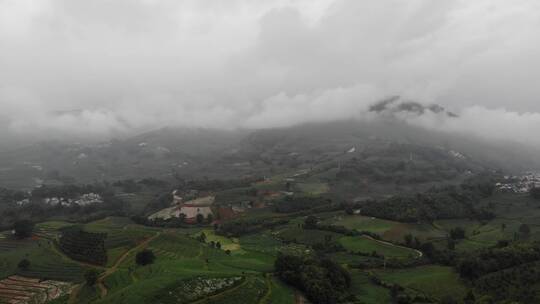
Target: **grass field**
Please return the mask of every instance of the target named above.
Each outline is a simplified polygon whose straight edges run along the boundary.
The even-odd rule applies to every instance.
[[[285,304],[295,304],[294,290],[283,283],[277,278],[272,276],[267,278],[267,287],[268,285],[267,295],[262,299],[261,304],[272,304],[276,303]]]
[[[324,220],[324,224],[330,224],[334,225],[343,226],[350,229],[355,229],[359,231],[369,231],[381,235],[388,231],[393,227],[399,224],[399,223],[391,221],[364,216],[356,215],[347,215],[342,212],[340,212],[332,215],[331,217]]]
[[[369,253],[376,252],[385,256],[385,257],[398,258],[406,258],[418,256],[415,251],[406,248],[393,246],[388,244],[384,244],[368,238],[360,236],[346,236],[340,238],[339,241],[347,250],[356,252]]]
[[[373,284],[365,273],[358,271],[353,271],[351,274],[351,289],[353,293],[360,301],[360,303],[369,304],[390,303],[392,302],[389,290],[380,286]]]
[[[327,183],[313,182],[310,182],[306,183],[299,183],[295,184],[295,188],[302,192],[306,194],[313,195],[320,195],[329,191],[329,187]]]
[[[327,237],[330,237],[332,240],[336,240],[343,235],[337,233],[325,231],[318,230],[306,229],[301,228],[294,224],[285,227],[277,231],[276,236],[281,239],[287,242],[291,242],[309,245],[320,243],[324,243]]]
[[[241,247],[239,243],[239,240],[235,238],[228,238],[224,236],[216,235],[212,229],[205,229],[201,232],[204,232],[206,236],[206,242],[209,242],[208,243],[212,241],[217,242],[215,243],[220,242],[221,245],[221,249],[225,250],[229,250],[234,253],[241,253]]]
[[[376,275],[384,281],[398,284],[404,287],[419,291],[435,298],[440,299],[446,296],[450,296],[456,299],[462,299],[465,295],[467,290],[459,276],[453,269],[449,267],[431,265],[407,269],[395,270],[377,271]]]

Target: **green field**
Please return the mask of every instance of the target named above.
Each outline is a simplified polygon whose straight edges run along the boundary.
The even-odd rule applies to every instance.
[[[484,222],[465,219],[439,220],[432,223],[403,223],[358,215],[346,215],[343,210],[314,214],[322,224],[342,226],[352,230],[373,232],[381,236],[382,241],[363,236],[348,236],[330,231],[304,228],[305,215],[299,216],[276,214],[272,209],[250,210],[242,215],[253,219],[279,216],[290,219],[289,223],[233,238],[217,235],[213,227],[197,226],[186,228],[157,228],[141,226],[127,218],[109,217],[82,225],[86,231],[107,233],[105,244],[109,261],[105,267],[95,267],[101,272],[103,285],[92,287],[80,284],[74,297],[74,303],[141,303],[225,303],[244,304],[295,303],[297,290],[286,285],[274,275],[274,262],[279,252],[315,257],[319,253],[312,246],[322,244],[339,244],[334,251],[325,252],[325,256],[350,269],[352,280],[351,292],[357,299],[356,303],[392,303],[390,285],[397,284],[404,287],[406,295],[421,296],[436,302],[448,296],[461,300],[469,288],[452,268],[430,264],[424,266],[396,269],[384,268],[416,261],[423,262],[418,251],[394,244],[403,242],[405,234],[412,234],[423,242],[432,241],[438,249],[446,249],[446,238],[452,229],[459,227],[465,228],[466,239],[456,241],[456,253],[461,253],[495,245],[501,239],[511,239],[522,223],[531,225],[531,239],[540,239],[540,225],[534,225],[537,216],[535,212],[528,214],[519,208],[531,207],[530,202],[523,198],[515,203],[518,207],[511,217],[500,217]],[[72,224],[60,221],[50,221],[37,224],[34,239],[14,240],[6,231],[0,238],[0,278],[15,274],[38,278],[62,280],[77,283],[83,282],[83,274],[89,266],[69,259],[56,249],[54,244],[61,228]],[[134,257],[141,249],[150,249],[156,256],[155,263],[145,266],[138,266]],[[321,190],[323,185],[312,181],[294,185],[306,193]],[[23,257],[32,261],[28,270],[20,270],[16,266]],[[392,266],[383,266],[384,258],[392,259]],[[202,231],[206,234],[206,242],[197,240]],[[374,283],[373,275],[388,285]],[[223,194],[237,195],[244,192],[239,190]],[[68,303],[65,297],[54,303]],[[275,183],[283,187],[284,178]],[[220,242],[221,249],[210,245]],[[100,297],[104,287],[107,296]],[[371,256],[374,251],[380,256]]]
[[[404,258],[415,257],[419,255],[413,250],[401,247],[397,247],[389,244],[384,244],[368,238],[360,236],[347,236],[345,237],[341,237],[339,241],[348,251],[368,253],[376,252],[390,258]]]
[[[278,279],[272,276],[273,277],[267,278],[267,295],[262,299],[261,304],[272,304],[277,303],[288,304],[292,304],[296,303],[293,290]]]
[[[372,304],[387,303],[391,303],[391,298],[389,290],[383,287],[373,284],[365,273],[358,271],[354,271],[351,273],[352,283],[351,281],[353,293],[361,302],[359,303]]]
[[[330,238],[333,240],[339,239],[342,235],[337,233],[331,232],[312,229],[304,229],[293,224],[288,226],[277,231],[276,236],[281,239],[287,242],[291,242],[309,245],[320,243],[325,243],[326,238]]]
[[[330,224],[334,225],[343,226],[350,229],[355,229],[359,231],[369,231],[381,235],[399,223],[391,221],[364,216],[358,215],[347,215],[342,212],[334,213],[331,217],[324,220],[324,224]]]
[[[306,194],[313,195],[320,195],[329,191],[329,187],[327,183],[309,182],[307,183],[299,183],[295,184],[295,188],[302,192]]]
[[[465,295],[467,290],[457,273],[453,269],[449,267],[431,265],[429,266],[424,266],[408,269],[395,270],[377,271],[376,275],[385,282],[396,283],[406,288],[409,288],[415,291],[427,294],[428,296],[440,299],[446,296],[450,296],[456,299],[462,299]]]

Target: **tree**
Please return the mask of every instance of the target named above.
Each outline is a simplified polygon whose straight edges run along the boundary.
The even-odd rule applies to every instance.
[[[25,220],[21,220],[14,223],[13,229],[15,233],[15,236],[20,239],[26,238],[31,236],[33,231],[34,225],[31,221]]]
[[[96,284],[98,277],[98,272],[94,269],[90,269],[85,272],[84,277],[87,285],[92,286],[93,286]]]
[[[404,236],[404,240],[406,245],[409,246],[412,244],[413,239],[413,235],[409,233]]]
[[[147,249],[141,251],[136,254],[136,263],[141,266],[143,266],[148,265],[153,263],[155,259],[155,255],[154,254],[151,250]]]
[[[460,227],[456,227],[456,228],[451,229],[450,233],[450,237],[454,240],[463,239],[465,238],[465,231],[464,229]]]
[[[441,304],[456,304],[458,303],[457,300],[455,300],[452,296],[448,295],[444,297],[441,300]]]
[[[540,187],[535,187],[530,190],[530,195],[534,198],[538,200],[540,200]]]
[[[206,242],[206,234],[203,232],[201,232],[198,238],[199,241],[203,243]]]
[[[307,229],[312,229],[316,228],[318,222],[316,217],[312,216],[309,216],[305,219],[304,226]]]
[[[196,220],[198,224],[202,224],[204,220],[204,216],[203,215],[199,213],[198,215],[197,213]]]
[[[466,304],[474,304],[476,300],[476,298],[472,290],[469,290],[463,300],[463,303]]]
[[[216,244],[216,248],[219,249],[221,249],[221,243],[218,241]]]
[[[452,238],[448,238],[447,241],[447,248],[450,250],[454,250],[455,248],[455,242]]]
[[[207,221],[210,225],[213,221],[213,215],[212,214],[208,214],[207,219]]]
[[[290,182],[286,182],[285,186],[286,190],[286,191],[290,192],[291,190],[292,184]]]
[[[28,267],[29,269],[31,263],[30,262],[28,259],[25,259],[21,260],[18,264],[18,268],[22,270],[28,270]]]
[[[522,237],[527,238],[530,234],[530,227],[526,224],[521,224],[519,228],[519,232]]]

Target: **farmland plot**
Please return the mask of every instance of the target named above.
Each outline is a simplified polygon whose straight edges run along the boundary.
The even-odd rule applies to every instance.
[[[34,279],[20,276],[11,276],[0,281],[0,302],[13,303],[11,304],[24,303],[45,303],[60,297],[70,292],[72,284],[64,282],[48,280],[42,281],[38,279]]]

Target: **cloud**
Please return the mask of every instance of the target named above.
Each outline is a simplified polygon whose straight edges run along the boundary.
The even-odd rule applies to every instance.
[[[165,126],[193,126],[227,128],[245,127],[254,128],[285,126],[311,121],[324,121],[349,118],[373,119],[368,110],[373,103],[394,94],[425,104],[439,104],[460,115],[456,120],[433,113],[405,118],[409,123],[456,132],[467,132],[494,139],[513,139],[526,143],[538,126],[540,86],[535,85],[540,76],[540,2],[533,0],[506,1],[500,0],[399,1],[303,0],[256,1],[236,0],[226,2],[215,0],[107,0],[85,1],[55,0],[0,0],[0,119],[11,133],[23,135],[35,132],[90,136],[98,138],[131,134]]]

